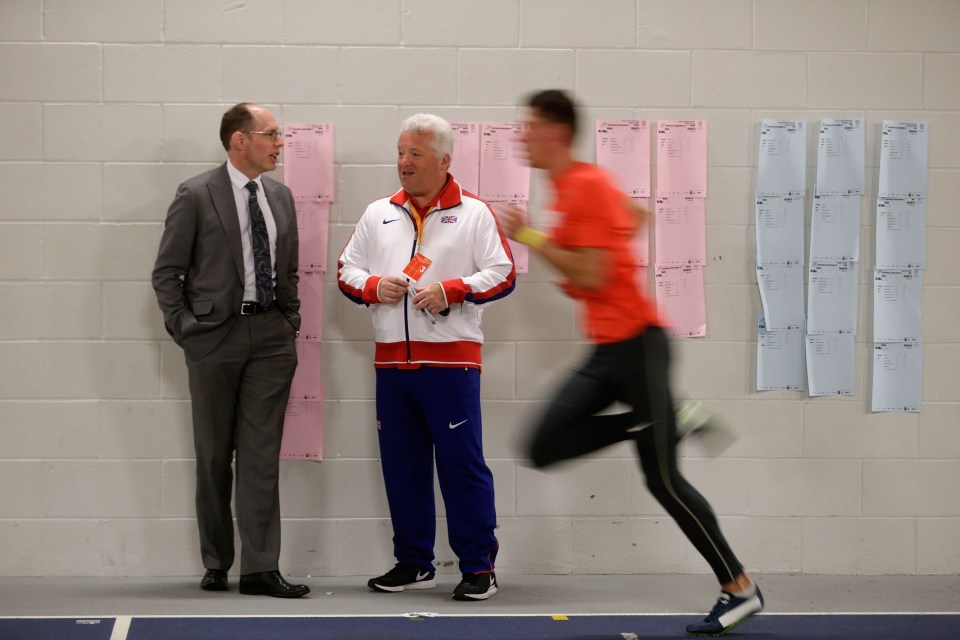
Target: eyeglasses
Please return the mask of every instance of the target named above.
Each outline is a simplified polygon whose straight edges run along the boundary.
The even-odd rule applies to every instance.
[[[243,133],[250,134],[255,134],[262,135],[266,136],[270,138],[271,142],[275,142],[283,136],[283,132],[277,128],[276,130],[266,131],[248,131]]]

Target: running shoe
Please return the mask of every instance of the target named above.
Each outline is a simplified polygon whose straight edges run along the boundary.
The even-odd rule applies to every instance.
[[[764,607],[764,600],[759,588],[757,586],[755,593],[749,597],[741,598],[723,590],[717,602],[709,614],[700,622],[688,625],[686,629],[687,633],[699,636],[722,636],[748,618],[762,611]]]
[[[382,576],[370,579],[367,584],[372,590],[384,592],[400,592],[406,590],[416,590],[431,589],[436,587],[435,572],[424,569],[416,565],[404,563],[397,563],[394,568]]]
[[[454,591],[452,598],[460,601],[483,600],[487,599],[496,593],[498,589],[495,573],[493,571],[484,573],[467,573],[463,574],[463,578]]]
[[[701,401],[692,399],[684,399],[676,405],[675,410],[678,440],[688,437],[699,442],[707,453],[712,457],[717,457],[737,440],[737,435],[727,422],[715,413],[708,410]]]

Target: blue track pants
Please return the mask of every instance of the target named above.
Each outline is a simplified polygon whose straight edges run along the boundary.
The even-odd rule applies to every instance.
[[[421,367],[411,370],[385,368],[376,370],[376,404],[382,468],[394,534],[394,553],[398,561],[433,570],[436,517],[434,493],[434,460],[446,512],[449,540],[452,549],[459,559],[461,573],[492,572],[498,545],[494,532],[496,525],[493,477],[484,460],[482,446],[480,400],[480,371],[470,368]]]

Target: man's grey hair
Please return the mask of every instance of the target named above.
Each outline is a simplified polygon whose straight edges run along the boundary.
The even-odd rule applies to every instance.
[[[404,120],[401,133],[413,133],[422,134],[429,133],[433,135],[432,146],[440,160],[445,155],[452,157],[453,153],[453,133],[450,124],[444,119],[436,115],[424,113],[418,113]]]

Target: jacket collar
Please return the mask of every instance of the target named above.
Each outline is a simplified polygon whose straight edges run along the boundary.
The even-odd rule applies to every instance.
[[[462,204],[462,189],[450,173],[447,173],[447,180],[445,185],[438,196],[435,210],[448,209]],[[411,198],[402,187],[389,200],[394,204],[406,208],[407,203]]]

